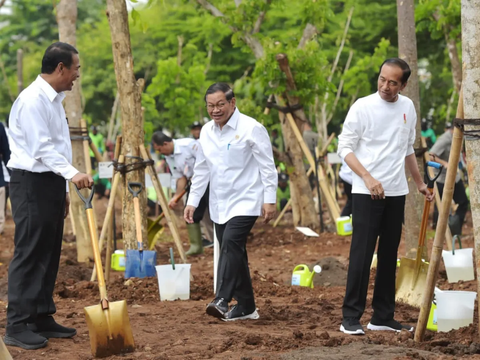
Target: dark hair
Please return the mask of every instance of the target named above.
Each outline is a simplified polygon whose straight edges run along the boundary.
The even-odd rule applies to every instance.
[[[159,146],[163,146],[165,143],[166,142],[172,142],[172,138],[166,135],[162,132],[160,131],[156,131],[158,132],[154,132],[152,136],[152,140],[155,144]]]
[[[52,74],[55,70],[60,62],[64,64],[68,69],[72,65],[73,59],[72,59],[74,54],[78,54],[76,48],[69,44],[61,42],[57,42],[52,44],[47,48],[45,52],[42,60],[42,64],[41,73],[46,74]]]
[[[220,91],[224,93],[226,97],[226,100],[229,101],[233,98],[235,97],[234,93],[231,87],[226,83],[220,82],[219,82],[212,84],[207,90],[204,98],[205,102],[206,100],[207,95],[212,94],[213,94]]]
[[[396,66],[400,68],[403,72],[402,78],[401,80],[402,84],[405,84],[408,80],[411,74],[411,70],[407,62],[399,58],[390,58],[385,60],[382,64],[380,68],[380,72],[385,64]]]

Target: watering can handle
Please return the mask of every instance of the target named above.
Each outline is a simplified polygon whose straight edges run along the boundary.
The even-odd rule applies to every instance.
[[[76,184],[73,185],[75,185],[75,189],[77,193],[85,205],[85,209],[92,209],[92,201],[94,194],[94,186],[92,186],[90,194],[88,198],[85,198],[81,193]]]
[[[455,255],[455,243],[458,238],[459,249],[463,249],[462,248],[461,240],[459,235],[454,235],[452,238],[452,255]]]
[[[303,264],[299,264],[301,265],[297,265],[294,269],[293,271],[300,270],[298,269],[304,268],[302,269],[307,269],[309,270],[308,266]]]
[[[129,182],[128,185],[128,189],[131,193],[134,198],[139,196],[137,195],[143,190],[143,186],[142,183],[138,182]],[[139,189],[140,190],[136,191],[131,187],[134,186],[139,187]]]

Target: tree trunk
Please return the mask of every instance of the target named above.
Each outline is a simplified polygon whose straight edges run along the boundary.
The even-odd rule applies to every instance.
[[[463,69],[464,73],[462,87],[464,99],[464,119],[480,119],[480,55],[479,51],[480,47],[480,25],[478,21],[480,14],[480,0],[462,0],[462,6],[461,10],[462,18],[462,25]],[[480,125],[473,126],[465,126],[465,143],[466,147],[470,194],[470,200],[475,242],[475,256],[477,279],[477,291],[480,293],[480,213],[480,143],[479,139],[474,137],[469,142],[467,132],[473,130],[480,131]],[[477,327],[480,329],[480,322]],[[450,164],[454,166],[457,164]]]
[[[23,90],[23,50],[18,48],[17,53],[17,86],[18,94],[20,94]]]
[[[118,91],[120,96],[120,103],[123,137],[122,152],[126,157],[125,161],[127,165],[143,160],[130,158],[133,156],[140,157],[139,145],[144,142],[144,133],[141,106],[141,88],[143,88],[143,80],[137,82],[135,78],[132,55],[128,19],[128,14],[125,1],[107,0],[107,14],[110,26],[112,42],[112,47]],[[124,244],[127,249],[137,249],[134,215],[133,199],[128,189],[128,182],[139,182],[145,186],[145,170],[142,168],[129,172],[123,177],[123,209],[122,220]],[[141,214],[142,222],[142,235],[144,247],[147,247],[146,236],[147,221],[143,210]],[[145,209],[146,203],[146,193],[145,189],[139,194],[141,209]]]
[[[311,195],[312,191],[305,170],[305,166],[303,160],[303,153],[300,145],[288,121],[283,116],[282,123],[282,131],[284,138],[286,147],[286,151],[291,159],[294,169],[289,171],[291,185],[296,188],[291,195],[296,197],[292,203],[292,209],[298,210],[299,222],[294,224],[295,226],[318,227],[319,224],[315,209],[315,204]],[[287,80],[287,89],[286,96],[288,100],[288,104],[291,106],[299,104],[299,98],[290,94],[297,89],[288,62],[288,57],[284,54],[278,54],[276,58],[282,71],[286,74]],[[292,111],[298,129],[302,132],[304,123],[308,120],[302,108]],[[283,101],[277,96],[276,102],[279,104]]]
[[[287,169],[290,179],[293,217],[294,226],[318,227],[318,218],[316,214],[312,193],[305,170],[305,166],[303,160],[303,153],[291,127],[284,114],[280,112],[280,117],[285,146],[285,152],[291,161],[292,166],[288,166]],[[276,102],[280,103],[280,99],[276,96]]]
[[[399,57],[406,61],[409,65],[412,72],[403,94],[411,99],[414,103],[417,115],[416,132],[416,137],[414,145],[416,149],[421,147],[421,131],[420,106],[418,76],[417,51],[417,46],[415,30],[414,5],[414,0],[397,0],[398,38]],[[406,201],[405,222],[406,257],[410,258],[415,258],[418,245],[418,239],[423,209],[424,201],[423,195],[418,192],[416,185],[407,168],[406,170],[409,192],[407,196]],[[422,178],[424,173],[422,157],[417,157],[417,162]]]
[[[86,215],[83,201],[76,195],[73,183],[70,183],[71,212],[70,216],[74,218],[75,222],[77,253],[77,258],[78,262],[85,262],[89,259],[93,259],[93,253],[90,240]],[[59,30],[59,37],[60,41],[76,46],[76,32],[77,4],[77,0],[61,0],[57,7],[57,19]],[[66,92],[65,105],[66,114],[70,127],[79,128],[82,115],[80,82],[78,78],[71,92]],[[86,173],[86,161],[83,150],[83,143],[81,139],[72,141],[72,164],[79,172]]]
[[[462,83],[462,69],[460,60],[457,49],[457,43],[456,39],[449,38],[446,30],[445,35],[448,52],[451,63],[451,67],[454,85],[457,93],[459,94]]]

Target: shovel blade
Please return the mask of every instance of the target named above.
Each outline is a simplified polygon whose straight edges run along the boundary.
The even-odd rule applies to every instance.
[[[13,359],[8,350],[1,337],[0,338],[0,359],[3,360],[13,360]]]
[[[418,271],[418,276],[417,273],[417,268],[416,261],[411,259],[403,258],[400,261],[400,265],[396,280],[396,301],[408,304],[415,307],[420,308],[423,294],[425,292],[428,269],[428,264],[422,262]]]
[[[84,308],[89,333],[91,348],[93,356],[101,358],[123,353],[133,352],[135,348],[133,336],[128,314],[126,300],[109,302],[109,309],[105,310],[99,305],[90,306]]]
[[[152,277],[156,277],[156,252],[154,251],[145,250],[141,251],[137,250],[127,250],[126,257],[125,278],[137,277],[138,278]]]

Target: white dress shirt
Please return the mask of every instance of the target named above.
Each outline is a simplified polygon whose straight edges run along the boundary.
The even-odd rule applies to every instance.
[[[11,157],[7,165],[8,167],[37,173],[52,172],[63,177],[67,180],[72,179],[79,171],[71,165],[72,157],[72,151],[68,124],[62,102],[65,97],[64,92],[58,93],[39,75],[36,80],[22,92],[12,106],[9,120]]]
[[[192,138],[183,138],[174,140],[173,139],[174,151],[171,155],[165,157],[172,174],[171,186],[173,190],[176,190],[176,181],[184,176],[189,180],[193,175],[195,161],[198,149],[198,141]]]
[[[387,102],[377,93],[358,99],[350,109],[345,120],[342,132],[339,137],[338,154],[343,160],[349,153],[353,152],[359,161],[372,176],[381,183],[386,196],[400,196],[408,194],[408,186],[405,173],[405,157],[414,153],[413,145],[415,140],[416,113],[412,100],[399,94],[396,102]],[[371,195],[369,191],[361,177],[353,173],[352,193]]]
[[[209,208],[212,221],[218,224],[223,224],[236,216],[261,216],[263,203],[275,204],[278,177],[274,162],[272,149],[267,130],[256,120],[241,113],[236,108],[234,113],[222,129],[212,120],[202,127],[199,141],[200,145],[197,154],[190,192],[187,204],[197,207],[209,183],[210,187]]]

